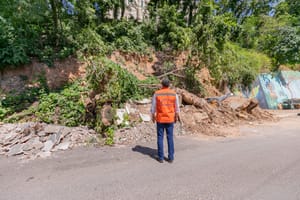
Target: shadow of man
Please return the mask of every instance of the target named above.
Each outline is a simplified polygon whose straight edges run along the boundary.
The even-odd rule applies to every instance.
[[[140,154],[147,155],[152,158],[155,159],[157,158],[157,150],[155,149],[151,149],[153,148],[137,145],[133,148],[132,147],[132,151],[142,153]]]

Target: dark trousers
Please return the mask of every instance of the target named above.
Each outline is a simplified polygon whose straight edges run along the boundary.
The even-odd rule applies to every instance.
[[[164,150],[163,146],[164,134],[164,130],[166,130],[168,147],[168,158],[169,160],[173,160],[174,158],[174,148],[173,133],[174,123],[161,123],[157,122],[157,138],[158,154],[158,158],[162,160],[164,159]]]

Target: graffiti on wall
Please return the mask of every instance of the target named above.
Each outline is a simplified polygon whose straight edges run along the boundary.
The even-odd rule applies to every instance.
[[[263,74],[259,75],[255,82],[253,83],[251,91],[248,97],[255,98],[259,101],[260,107],[268,109],[277,109],[279,105],[288,100],[295,99],[300,99],[300,72],[296,71],[282,71],[275,74]]]

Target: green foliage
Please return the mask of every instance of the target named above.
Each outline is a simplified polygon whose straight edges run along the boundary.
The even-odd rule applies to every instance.
[[[198,95],[205,96],[206,92],[205,89],[196,77],[196,73],[197,69],[194,67],[187,67],[185,71],[185,85],[187,90],[193,93]]]
[[[150,78],[143,81],[140,81],[133,75],[126,70],[106,58],[102,58],[95,60],[91,61],[91,65],[88,66],[87,71],[87,77],[86,77],[89,88],[93,90],[97,97],[96,108],[96,113],[98,113],[95,118],[87,122],[90,126],[94,127],[96,131],[103,134],[106,138],[106,144],[113,145],[113,127],[106,127],[102,122],[100,111],[105,103],[109,103],[112,104],[113,108],[119,107],[122,104],[130,99],[139,99],[145,96],[149,97],[153,94],[153,90],[138,85],[141,84],[154,84],[158,82],[158,80],[154,78]]]
[[[7,108],[12,111],[17,112],[21,111],[22,110],[27,107],[28,107],[28,105],[34,102],[37,98],[36,98],[39,94],[40,91],[39,88],[28,88],[23,91],[19,93],[13,92],[11,92],[1,99],[1,106]]]
[[[90,28],[84,28],[86,29],[82,29],[80,33],[76,36],[75,40],[76,44],[76,48],[80,51],[78,52],[81,53],[89,55],[105,55],[109,50],[109,49],[105,43],[100,35],[94,30]]]
[[[259,32],[258,25],[260,22],[258,18],[256,17],[248,17],[250,18],[246,18],[244,22],[241,26],[241,30],[239,34],[238,41],[244,49],[245,48],[257,48],[259,36]]]
[[[100,58],[99,60],[93,61],[91,65],[87,69],[87,80],[90,86],[96,93],[101,95],[100,101],[103,103],[106,102],[112,102],[117,104],[125,102],[130,99],[137,99],[143,96],[142,92],[138,85],[139,82],[137,78],[126,70],[122,68],[118,65],[105,58]]]
[[[107,44],[107,45],[111,45],[113,48],[127,52],[146,53],[147,47],[147,45],[144,38],[144,33],[142,29],[143,27],[142,25],[132,21],[114,21],[110,23],[104,23],[98,26],[97,28],[97,32],[103,37]]]
[[[137,88],[139,89],[139,93],[140,95],[138,96],[143,97],[149,97],[153,95],[153,94],[156,89],[154,88],[150,89],[152,88],[142,87]],[[160,80],[153,76],[154,77],[150,77],[142,81],[139,81],[140,86],[141,85],[146,84],[144,85],[159,84],[160,82]]]
[[[85,92],[85,88],[81,86],[79,82],[75,82],[69,86],[65,87],[62,91],[58,92],[45,93],[40,96],[39,104],[32,112],[42,121],[48,123],[53,123],[60,124],[68,126],[76,126],[80,125],[84,123],[84,116],[85,110],[84,105],[80,96]]]
[[[0,69],[10,66],[15,66],[29,62],[29,57],[39,57],[42,62],[52,65],[55,58],[65,58],[77,52],[77,55],[105,55],[115,49],[127,52],[146,53],[150,44],[160,50],[180,50],[195,49],[207,65],[212,65],[218,60],[225,43],[232,41],[245,48],[266,52],[278,64],[294,64],[299,62],[297,50],[299,31],[299,2],[295,0],[287,0],[278,2],[274,0],[265,0],[261,1],[253,0],[242,1],[226,0],[214,1],[210,0],[196,1],[150,1],[148,8],[150,14],[149,18],[140,23],[132,20],[123,20],[126,7],[124,1],[116,0],[112,1],[98,0],[77,1],[73,0],[64,1],[54,0],[45,1],[41,0],[11,0],[9,1],[0,1]],[[110,10],[114,19],[109,19],[107,14]]]
[[[169,5],[165,4],[163,7],[158,9],[156,14],[156,18],[153,19],[153,22],[148,24],[148,31],[152,32],[154,36],[152,37],[153,43],[157,48],[164,50],[172,49],[177,50],[184,50],[188,48],[191,44],[191,40],[192,32],[190,28],[185,25],[183,17],[177,11],[176,5]]]
[[[113,145],[114,143],[114,127],[108,127],[105,131],[106,138],[105,143],[107,145]]]
[[[270,13],[274,7],[271,6],[276,5],[274,4],[278,2],[278,0],[245,0],[241,1],[233,0],[219,0],[221,1],[216,1],[219,8],[218,11],[221,13],[231,12],[239,22],[243,22],[245,18],[246,18],[251,15],[252,16],[266,15]]]
[[[12,91],[7,94],[2,94],[1,97],[2,95],[0,102],[0,120],[4,120],[7,116],[20,112],[28,108],[34,102],[38,100],[40,95],[46,92],[49,90],[47,84],[45,76],[41,74],[41,75],[37,76],[35,81],[36,87],[25,87],[25,89],[19,92],[13,91]],[[25,76],[21,76],[22,79],[26,80],[28,78]]]
[[[230,86],[234,86],[237,84],[242,84],[245,86],[249,86],[255,79],[259,72],[263,70],[265,71],[270,70],[271,66],[272,66],[271,61],[266,55],[253,51],[249,51],[238,46],[233,44],[227,43],[218,63],[211,67],[212,75],[218,80],[227,80]]]
[[[277,65],[282,64],[295,64],[300,62],[300,31],[295,28],[287,26],[288,27],[282,27],[278,29],[271,32],[263,39],[265,39],[262,43],[263,50],[269,54],[270,56],[274,58]]]
[[[230,37],[232,32],[236,29],[237,25],[233,18],[230,14],[225,14],[217,16],[213,15],[213,5],[206,3],[208,4],[203,3],[202,8],[198,12],[195,18],[195,22],[193,24],[193,31],[195,34],[194,42],[195,46],[194,48],[198,51],[200,51],[200,55],[203,61],[204,60],[209,66],[218,59],[218,51],[223,51],[224,44],[228,41]]]
[[[0,65],[0,69],[1,69],[8,65],[19,65],[23,63],[28,63],[29,59],[26,53],[26,43],[21,39],[23,38],[19,38],[14,27],[3,18],[0,15]]]

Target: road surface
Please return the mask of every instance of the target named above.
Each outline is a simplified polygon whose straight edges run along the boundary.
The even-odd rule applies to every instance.
[[[136,200],[176,200],[300,200],[300,117],[294,116],[287,116],[278,123],[272,124],[241,126],[241,137],[217,138],[210,139],[188,136],[176,137],[175,142],[176,157],[174,163],[159,163],[152,157],[156,152],[156,142],[138,144],[137,146],[123,147],[80,148],[64,152],[58,152],[48,159],[39,159],[29,162],[25,162],[12,158],[0,157],[0,200]]]

